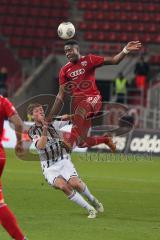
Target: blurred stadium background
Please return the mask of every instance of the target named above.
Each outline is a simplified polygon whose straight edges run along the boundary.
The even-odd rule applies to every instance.
[[[113,81],[118,75],[119,72],[123,72],[128,81],[129,85],[126,103],[130,105],[135,109],[136,119],[138,118],[137,126],[143,128],[159,128],[160,88],[159,80],[160,78],[159,68],[160,56],[160,30],[159,26],[160,18],[160,4],[158,0],[148,1],[144,0],[140,1],[94,1],[76,0],[78,1],[66,0],[57,1],[49,0],[0,0],[0,50],[1,54],[0,63],[0,68],[5,67],[8,73],[7,82],[8,95],[17,104],[32,96],[42,93],[49,93],[56,94],[58,87],[58,72],[60,68],[66,61],[63,52],[63,40],[60,40],[57,35],[57,26],[63,21],[71,21],[76,27],[76,39],[80,41],[82,54],[90,52],[103,55],[111,55],[119,52],[128,41],[135,40],[140,40],[143,44],[143,49],[141,53],[150,66],[150,69],[147,83],[144,88],[137,89],[135,85],[135,78],[134,67],[140,57],[137,55],[132,55],[128,57],[119,65],[115,67],[110,66],[97,71],[97,79],[98,85],[102,93],[104,101],[114,100],[113,90],[114,86]]]

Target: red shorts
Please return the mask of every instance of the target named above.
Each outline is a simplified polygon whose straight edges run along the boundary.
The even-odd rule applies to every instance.
[[[3,148],[1,146],[0,149],[0,201],[3,200],[2,185],[1,179],[3,170],[5,165],[6,159],[5,153]]]
[[[99,95],[94,95],[92,96],[77,96],[72,99],[72,113],[75,113],[76,109],[78,108],[76,107],[82,107],[82,108],[84,107],[85,109],[85,106],[89,105],[92,112],[96,114],[96,113],[100,111],[102,106],[102,97]]]
[[[91,118],[95,116],[101,109],[102,105],[101,96],[99,95],[93,95],[95,96],[91,96],[81,97],[73,100],[73,112],[75,115],[74,119],[73,120],[73,127],[71,133],[72,134],[74,130],[75,126],[76,126],[78,134],[85,139],[87,137],[88,131],[91,126]],[[76,117],[76,115],[78,109],[84,109],[85,111],[85,117],[82,122],[81,120],[80,123]],[[79,114],[79,113],[77,114],[78,116]],[[81,98],[81,102],[80,100]],[[82,126],[83,124],[83,128]]]

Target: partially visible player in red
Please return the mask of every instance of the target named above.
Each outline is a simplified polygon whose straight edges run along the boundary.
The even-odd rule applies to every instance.
[[[14,240],[24,240],[26,239],[23,234],[18,225],[16,219],[14,215],[8,207],[4,200],[2,189],[2,184],[1,179],[6,160],[6,156],[2,145],[2,136],[4,120],[7,118],[14,124],[17,138],[17,143],[15,148],[18,155],[19,154],[23,151],[23,149],[21,141],[21,135],[23,127],[23,124],[20,118],[11,102],[6,98],[5,98],[0,95],[0,223]]]
[[[112,139],[107,136],[94,137],[87,138],[88,131],[91,125],[91,118],[87,119],[91,115],[96,115],[100,111],[102,106],[101,97],[100,93],[96,85],[95,72],[96,68],[106,65],[110,65],[117,64],[122,61],[128,53],[133,51],[137,51],[141,49],[141,43],[138,41],[133,41],[128,43],[121,52],[113,57],[104,57],[91,54],[85,56],[81,56],[78,42],[74,40],[70,40],[65,43],[64,50],[65,54],[69,61],[66,65],[61,68],[59,76],[59,92],[56,98],[54,105],[48,118],[55,117],[58,113],[64,99],[65,93],[71,90],[72,97],[72,109],[75,116],[73,121],[73,125],[69,139],[65,140],[65,143],[70,150],[76,145],[81,146],[91,146],[102,143],[106,143],[110,147],[113,152],[115,151],[115,146],[112,141]]]

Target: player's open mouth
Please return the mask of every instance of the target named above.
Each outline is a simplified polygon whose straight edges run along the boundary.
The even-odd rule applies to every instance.
[[[72,60],[73,58],[73,56],[68,56],[68,60]]]

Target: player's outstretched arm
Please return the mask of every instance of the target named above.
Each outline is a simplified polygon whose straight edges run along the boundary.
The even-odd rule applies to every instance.
[[[23,126],[24,128],[23,122],[17,113],[13,115],[8,119],[13,123],[13,124],[15,127],[15,131],[17,139],[17,141],[15,149],[17,153],[19,153],[23,152],[22,138]]]
[[[57,95],[54,103],[52,108],[51,109],[50,114],[49,112],[48,116],[46,116],[47,121],[50,121],[51,122],[53,118],[56,118],[60,111],[63,105],[65,93],[64,86],[60,86],[59,91]]]
[[[128,43],[123,49],[120,53],[112,57],[105,57],[104,61],[104,65],[112,65],[120,63],[125,57],[128,53],[136,51],[139,51],[141,49],[142,45],[139,41],[132,41]]]

